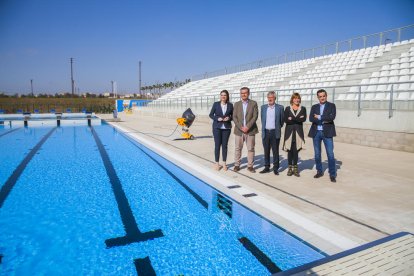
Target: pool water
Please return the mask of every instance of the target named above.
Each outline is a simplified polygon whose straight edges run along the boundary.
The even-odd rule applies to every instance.
[[[35,274],[68,275],[110,274],[121,275],[151,274],[164,275],[269,275],[277,269],[284,270],[322,258],[324,254],[291,236],[281,229],[225,196],[232,206],[232,217],[227,216],[217,205],[218,192],[151,151],[124,136],[109,125],[104,124],[90,127],[82,126],[12,128],[0,127],[0,211],[0,275],[31,275]]]

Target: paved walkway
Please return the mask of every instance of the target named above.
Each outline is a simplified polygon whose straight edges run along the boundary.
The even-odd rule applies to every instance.
[[[175,117],[165,114],[160,117],[155,117],[137,112],[131,115],[120,114],[121,121],[111,123],[123,131],[131,133],[138,139],[142,138],[185,159],[219,178],[228,180],[242,186],[245,192],[252,192],[260,195],[242,203],[329,254],[333,254],[401,231],[414,232],[414,180],[412,176],[414,169],[414,154],[410,153],[373,148],[336,142],[335,149],[338,172],[337,183],[331,183],[328,177],[326,155],[323,151],[325,175],[322,179],[314,179],[313,149],[311,139],[306,141],[307,149],[300,152],[300,164],[301,177],[287,176],[286,171],[287,166],[286,153],[281,150],[281,162],[280,175],[251,173],[246,170],[246,158],[243,159],[241,172],[236,173],[231,171],[234,158],[234,135],[230,137],[228,161],[231,170],[215,172],[213,168],[214,143],[211,131],[211,123],[205,118],[197,118],[190,130],[196,140],[173,140],[179,137],[178,131],[169,136],[176,127]],[[260,171],[263,166],[263,149],[259,134],[256,138],[256,155],[255,168]],[[111,117],[103,114],[102,119]],[[248,153],[244,148],[243,157]]]
[[[414,237],[412,234],[400,233],[366,245],[340,253],[334,255],[324,259],[320,260],[286,271],[273,274],[276,276],[283,276],[322,275],[331,276],[340,275],[348,275],[352,276],[357,275],[371,276],[376,275],[413,275],[414,267]]]

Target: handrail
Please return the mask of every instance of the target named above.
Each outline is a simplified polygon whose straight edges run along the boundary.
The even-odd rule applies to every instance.
[[[284,100],[280,101],[280,97],[285,97],[292,94],[287,92],[294,92],[306,90],[310,90],[310,93],[301,93],[302,96],[310,96],[309,100],[303,100],[303,102],[308,102],[311,106],[313,103],[313,98],[317,91],[321,88],[325,89],[331,96],[332,102],[352,102],[356,103],[357,117],[361,116],[362,107],[362,103],[371,102],[375,103],[380,102],[388,102],[388,108],[380,107],[379,109],[384,110],[388,110],[389,118],[393,117],[393,113],[395,109],[404,109],[396,106],[396,102],[402,102],[393,98],[396,93],[401,93],[408,92],[414,94],[414,90],[396,90],[394,86],[401,84],[414,84],[414,81],[396,81],[394,82],[384,82],[372,84],[343,85],[333,86],[326,86],[317,88],[313,87],[294,88],[286,89],[274,89],[277,95],[276,99],[277,103],[282,102],[287,102],[290,100]],[[152,102],[150,105],[144,108],[153,108],[170,109],[192,107],[208,110],[214,102],[219,99],[217,95],[212,95],[194,96],[188,95],[188,97],[170,98],[163,99],[161,98]],[[387,98],[382,100],[369,100],[363,99],[365,95],[375,94],[376,93],[387,93]],[[256,92],[251,92],[253,98],[262,102],[263,104],[265,101],[265,97],[268,91],[260,91]],[[385,89],[378,91],[362,91],[362,87],[378,86],[381,85],[386,85]],[[337,100],[339,95],[352,95],[358,95],[356,100],[352,100],[345,99],[341,100]],[[405,100],[413,104],[408,105],[408,110],[414,111],[414,99]],[[229,94],[231,98],[238,98],[239,94],[234,92]],[[358,87],[357,91],[353,92],[349,91],[352,87]],[[342,88],[343,89],[349,88],[349,90],[340,92],[338,90]]]
[[[327,55],[327,46],[334,46],[335,50],[334,53],[342,52],[370,47],[378,45],[387,44],[387,41],[391,39],[383,35],[393,32],[396,32],[397,37],[394,42],[401,42],[402,32],[404,30],[414,28],[414,24],[367,35],[360,36],[335,42],[329,43],[323,45],[297,51],[286,53],[282,55],[266,58],[243,64],[236,65],[200,74],[195,75],[190,79],[193,81],[234,73],[255,69],[264,67],[265,62],[269,66],[312,58]],[[379,36],[379,40],[373,46],[367,46],[367,39],[375,36]],[[362,47],[357,47],[351,42],[357,41],[362,39],[363,42]],[[347,49],[341,51],[340,46],[345,43],[348,43]],[[306,57],[306,52],[308,52],[312,51],[312,57]],[[323,49],[323,53],[317,55],[317,49]],[[414,37],[408,31],[409,39]],[[275,61],[268,64],[266,62],[274,60]],[[294,55],[294,59],[288,59]],[[298,53],[301,57],[297,59]],[[281,58],[283,62],[279,62]]]

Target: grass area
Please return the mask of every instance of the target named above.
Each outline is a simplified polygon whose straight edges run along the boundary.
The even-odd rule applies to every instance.
[[[66,112],[68,108],[73,112],[78,112],[89,111],[97,113],[111,113],[115,108],[115,99],[101,98],[0,98],[0,108],[5,113],[31,112],[32,113],[48,113],[53,109],[57,112]]]

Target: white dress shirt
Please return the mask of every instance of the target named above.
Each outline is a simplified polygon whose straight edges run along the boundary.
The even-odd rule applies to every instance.
[[[270,130],[276,129],[275,128],[275,104],[271,105],[268,105],[266,116],[266,124],[265,129]]]

